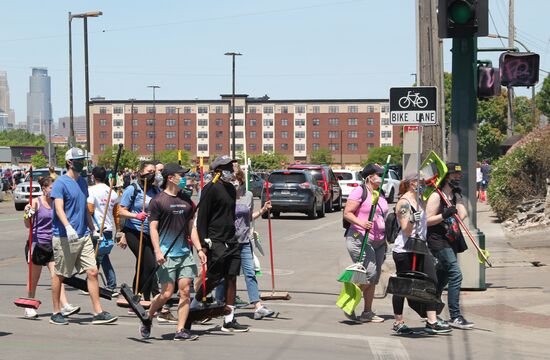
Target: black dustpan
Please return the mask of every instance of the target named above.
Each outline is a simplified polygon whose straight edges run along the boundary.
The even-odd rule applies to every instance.
[[[390,277],[388,283],[387,292],[397,296],[401,296],[411,300],[428,303],[441,303],[440,299],[436,294],[436,283],[424,273],[417,271],[408,271],[406,272],[397,273],[397,276]]]

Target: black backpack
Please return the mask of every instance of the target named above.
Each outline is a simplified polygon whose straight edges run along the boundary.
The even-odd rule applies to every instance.
[[[401,229],[399,223],[398,218],[395,207],[394,208],[393,212],[389,213],[385,220],[385,238],[388,243],[394,243]]]
[[[361,207],[363,203],[366,199],[368,195],[368,192],[365,185],[363,184],[361,185],[363,192],[362,190],[361,202],[359,207]],[[345,234],[351,225],[351,223],[344,218],[344,211],[342,214],[342,223],[344,230],[345,228]]]

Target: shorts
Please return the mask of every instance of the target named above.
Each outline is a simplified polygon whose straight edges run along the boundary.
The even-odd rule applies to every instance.
[[[53,250],[50,244],[32,243],[32,263],[39,266],[46,266],[48,263],[53,261]],[[25,244],[25,253],[26,261],[28,264],[28,254],[29,256],[28,241]]]
[[[176,283],[180,279],[185,278],[192,279],[197,276],[197,268],[192,254],[190,253],[185,256],[171,257],[167,257],[167,261],[163,265],[157,269],[157,274],[160,284],[172,283]]]
[[[207,277],[213,279],[220,279],[227,275],[234,276],[238,276],[240,272],[241,261],[240,252],[240,243],[225,243],[216,241],[212,241],[212,245],[207,254],[208,264]]]
[[[76,273],[82,273],[91,269],[97,269],[94,247],[90,236],[87,235],[69,243],[69,242],[67,237],[59,237],[53,236],[52,241],[53,249],[54,253],[55,269],[56,274],[67,278],[73,276],[76,269]]]
[[[376,242],[369,241],[365,250],[365,256],[363,264],[367,273],[367,280],[369,284],[378,284],[381,272],[381,268],[385,258],[385,254],[386,250],[385,241],[374,241]],[[358,262],[362,244],[363,236],[360,232],[358,238],[350,235],[346,235],[346,245],[350,256],[353,262]]]

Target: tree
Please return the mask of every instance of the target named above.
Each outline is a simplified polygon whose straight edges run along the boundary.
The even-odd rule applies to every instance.
[[[13,129],[13,130],[0,131],[0,146],[44,146],[46,143],[44,135],[38,135],[32,134],[25,130],[21,129]]]
[[[322,149],[312,151],[311,155],[310,156],[310,162],[314,164],[326,164],[331,165],[333,162],[333,158],[332,154],[330,150],[326,148],[320,148]]]
[[[477,115],[478,123],[486,122],[492,127],[499,130],[501,133],[505,134],[507,129],[507,94],[504,90],[500,96],[478,101],[477,111]]]
[[[31,163],[34,168],[44,168],[48,166],[48,160],[44,155],[42,151],[37,151],[36,154],[31,156]]]
[[[532,107],[532,100],[524,96],[518,96],[514,98],[513,112],[514,116],[514,133],[526,134],[532,131],[536,124],[533,124]]]
[[[389,146],[374,148],[369,149],[368,158],[362,162],[362,166],[366,166],[366,164],[371,163],[376,163],[380,165],[384,165],[386,163],[388,155],[391,155],[391,160],[389,161],[393,164],[402,164],[403,151],[401,147]]]
[[[251,159],[252,168],[256,170],[270,170],[281,169],[282,167],[281,163],[286,163],[287,159],[285,155],[278,153],[275,152],[271,153],[264,153],[256,155],[253,155],[250,157]]]
[[[178,163],[178,150],[163,150],[165,151],[158,152],[156,155],[157,160],[161,161],[163,163]],[[184,150],[180,152],[182,152],[182,165],[189,167],[191,162],[190,160],[191,156],[189,152]]]
[[[99,166],[103,166],[106,168],[113,169],[116,158],[116,155],[118,150],[118,146],[107,146],[101,155],[99,153],[98,164]],[[124,149],[123,150],[120,158],[119,167],[120,170],[127,168],[132,169],[136,169],[139,165],[140,160],[135,152]],[[177,160],[177,154],[176,156],[176,162]]]
[[[536,96],[536,101],[537,109],[541,111],[545,116],[550,117],[550,74],[544,80],[541,89]]]
[[[478,146],[477,151],[478,159],[487,159],[492,161],[498,159],[500,155],[500,145],[506,136],[498,129],[494,127],[488,122],[482,122],[478,127],[478,131],[477,138]]]

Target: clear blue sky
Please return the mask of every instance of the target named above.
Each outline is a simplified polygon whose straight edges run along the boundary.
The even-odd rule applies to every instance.
[[[59,117],[68,115],[68,35],[67,14],[98,10],[104,13],[102,17],[89,19],[90,94],[113,99],[150,99],[153,95],[147,85],[155,84],[161,86],[157,91],[157,99],[218,99],[220,93],[231,93],[231,59],[222,55],[227,51],[238,51],[245,55],[237,59],[237,92],[257,96],[268,94],[272,99],[299,98],[388,98],[391,86],[408,86],[415,80],[411,74],[416,71],[415,0],[376,0],[230,1],[50,1],[30,0],[26,1],[2,1],[0,5],[0,69],[8,72],[11,100],[18,121],[26,121],[26,96],[31,66],[46,66],[52,79],[52,101],[54,121]],[[548,23],[550,0],[515,0],[517,38],[541,56],[541,67],[548,70],[550,66],[550,27]],[[73,21],[73,56],[75,115],[84,115],[84,88],[83,27],[81,18]],[[507,35],[508,0],[490,0],[490,8],[494,24],[490,22],[490,32]],[[445,40],[444,62],[446,71],[450,71],[450,40]],[[480,39],[479,46],[501,46],[500,40]],[[483,53],[478,57],[498,63],[498,53]],[[520,89],[520,95],[530,93]]]

